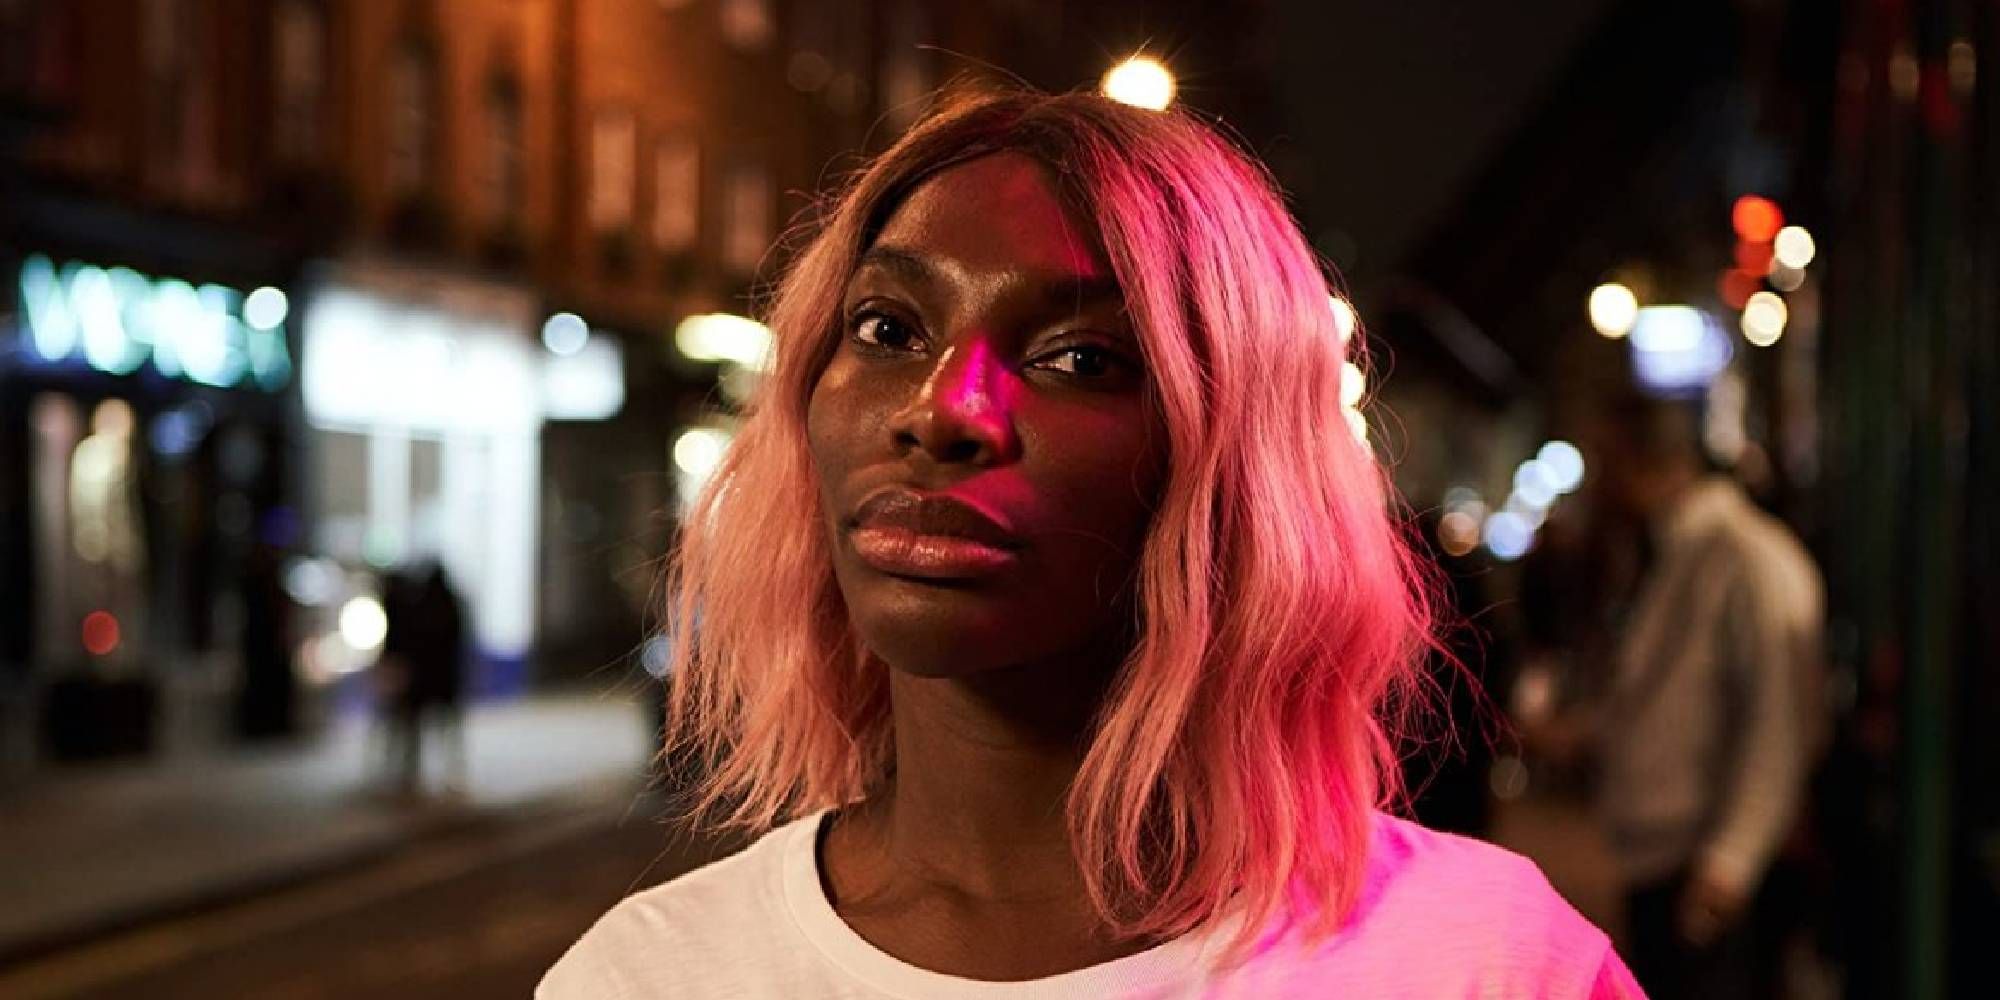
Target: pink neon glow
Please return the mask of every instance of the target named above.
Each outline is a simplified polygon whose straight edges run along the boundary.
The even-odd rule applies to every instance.
[[[996,442],[1003,449],[1011,446],[1013,434],[1010,421],[1006,419],[1008,380],[995,378],[996,372],[1004,370],[990,340],[976,336],[963,344],[953,344],[945,348],[931,374],[920,390],[917,402],[925,425],[941,417],[975,429],[978,439]]]
[[[1125,107],[1092,95],[960,95],[911,131],[860,175],[784,280],[767,318],[777,338],[776,365],[750,418],[685,525],[670,590],[675,658],[670,733],[714,762],[706,802],[716,818],[751,827],[854,799],[880,780],[890,760],[886,674],[854,640],[831,569],[804,432],[805,403],[834,343],[831,317],[871,229],[920,178],[979,149],[1017,149],[1056,165],[1098,226],[1139,335],[1173,452],[1167,485],[1144,552],[1138,593],[1143,628],[1070,795],[1072,836],[1098,908],[1130,932],[1171,936],[1206,923],[1226,908],[1243,911],[1247,933],[1289,914],[1322,934],[1337,927],[1358,895],[1372,811],[1397,790],[1390,734],[1402,722],[1432,628],[1426,586],[1397,533],[1385,474],[1340,418],[1343,347],[1328,301],[1328,281],[1266,174],[1193,117]],[[994,402],[977,345],[939,365],[935,386],[957,414],[980,418]]]

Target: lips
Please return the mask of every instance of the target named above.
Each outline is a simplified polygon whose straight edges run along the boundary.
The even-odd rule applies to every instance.
[[[893,575],[942,580],[977,578],[999,572],[1015,561],[1021,540],[992,517],[971,504],[951,496],[897,487],[876,491],[861,504],[852,519],[848,535],[857,555],[875,569]]]

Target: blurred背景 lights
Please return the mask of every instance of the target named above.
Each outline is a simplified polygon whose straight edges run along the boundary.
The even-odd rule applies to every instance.
[[[1529,459],[1517,467],[1513,481],[1513,496],[1518,498],[1526,505],[1538,510],[1544,510],[1554,503],[1559,494],[1556,477],[1537,459]]]
[[[677,470],[676,482],[679,499],[684,506],[692,504],[720,464],[733,438],[732,432],[724,428],[712,426],[695,426],[683,430],[674,441],[671,453],[673,462]]]
[[[1340,390],[1342,406],[1346,408],[1357,408],[1365,395],[1367,386],[1367,379],[1363,370],[1353,362],[1347,362],[1343,364]]]
[[[1638,314],[1639,307],[1637,299],[1631,289],[1613,281],[1599,286],[1589,295],[1588,312],[1593,327],[1599,334],[1612,339],[1621,338],[1630,332]]]
[[[1572,492],[1580,486],[1585,472],[1585,463],[1580,451],[1571,443],[1561,440],[1552,440],[1545,443],[1538,452],[1536,460],[1549,475],[1551,483],[1560,495]]]
[[[1461,557],[1470,553],[1479,544],[1481,523],[1466,510],[1454,510],[1443,515],[1438,524],[1438,541],[1441,549],[1450,556]]]
[[[565,357],[574,355],[581,351],[590,338],[589,326],[575,313],[561,312],[549,317],[544,323],[541,334],[544,345],[551,353]]]
[[[1330,303],[1340,343],[1345,346],[1351,341],[1358,324],[1358,317],[1351,303],[1338,295],[1330,296]]]
[[[1722,302],[1731,309],[1742,309],[1747,302],[1749,297],[1761,288],[1764,275],[1760,272],[1752,272],[1733,267],[1723,271],[1718,281],[1717,293]]]
[[[116,617],[106,611],[96,610],[87,615],[82,622],[82,643],[86,651],[95,656],[105,656],[116,650],[120,640],[120,627]]]
[[[1781,338],[1788,318],[1788,310],[1783,298],[1773,292],[1758,292],[1749,299],[1742,316],[1741,326],[1746,339],[1755,346],[1766,347],[1773,345]]]
[[[1784,216],[1777,204],[1769,199],[1758,195],[1745,195],[1737,198],[1732,210],[1732,222],[1734,230],[1742,240],[1753,243],[1767,243],[1772,241],[1784,224]]]
[[[1111,99],[1125,104],[1156,111],[1165,110],[1172,102],[1176,92],[1176,83],[1173,75],[1162,63],[1149,57],[1136,55],[1121,62],[1108,71],[1102,81],[1102,93]]]
[[[255,330],[272,330],[284,323],[289,313],[289,300],[282,290],[269,286],[254,289],[244,300],[242,309],[243,321]]]
[[[342,607],[338,619],[338,628],[341,638],[350,648],[360,651],[373,650],[380,647],[387,635],[388,623],[384,606],[374,596],[362,595],[351,599]]]
[[[768,367],[772,340],[771,332],[764,324],[742,316],[717,313],[688,316],[676,327],[675,345],[683,356],[695,361],[728,361],[749,369],[761,371]]]
[[[1777,233],[1774,243],[1774,260],[1778,266],[1794,269],[1805,269],[1816,257],[1816,244],[1810,232],[1802,226],[1793,225],[1784,227]]]
[[[680,470],[692,476],[705,477],[711,473],[719,462],[729,442],[728,434],[714,428],[692,428],[680,434],[673,447],[673,460]]]
[[[1773,268],[1767,279],[1773,288],[1781,292],[1792,292],[1803,286],[1807,272],[1802,269],[1778,265]],[[1747,295],[1744,302],[1747,306]]]
[[[1534,528],[1527,518],[1516,512],[1504,510],[1491,516],[1485,521],[1483,533],[1486,547],[1500,561],[1513,561],[1526,553],[1533,543]]]

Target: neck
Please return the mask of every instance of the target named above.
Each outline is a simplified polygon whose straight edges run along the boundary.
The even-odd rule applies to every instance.
[[[890,682],[895,745],[895,775],[890,786],[858,810],[857,824],[892,868],[976,898],[1018,898],[1046,895],[1080,898],[1080,874],[1071,849],[1065,810],[1067,794],[1082,761],[1092,720],[1114,668],[1098,657],[989,671],[969,678],[928,678],[895,671]]]

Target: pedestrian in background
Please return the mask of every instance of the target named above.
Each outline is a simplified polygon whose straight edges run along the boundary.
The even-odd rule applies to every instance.
[[[434,736],[445,743],[450,759],[450,787],[463,790],[466,779],[462,702],[463,674],[467,642],[464,609],[443,565],[434,559],[405,573],[392,574],[385,586],[383,604],[387,625],[378,669],[383,670],[392,735],[390,764],[401,791],[412,796],[423,793],[425,786],[424,746]]]
[[[1632,968],[1655,998],[1700,997],[1706,1000],[1775,996],[1779,936],[1757,919],[1760,890],[1800,814],[1807,778],[1827,726],[1819,679],[1824,594],[1819,573],[1800,542],[1782,523],[1758,508],[1734,480],[1707,467],[1694,411],[1677,403],[1632,398],[1608,408],[1598,459],[1600,499],[1639,527],[1643,569],[1617,631],[1608,690],[1591,727],[1597,739],[1600,815],[1625,879]]]

